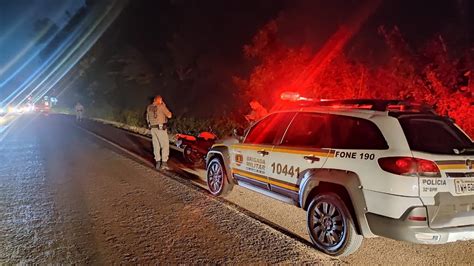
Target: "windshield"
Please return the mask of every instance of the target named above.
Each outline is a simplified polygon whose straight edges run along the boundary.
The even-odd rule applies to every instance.
[[[399,118],[399,119],[410,147],[412,150],[438,154],[474,154],[474,147],[473,143],[454,123],[447,119],[439,117],[427,116],[407,116]]]

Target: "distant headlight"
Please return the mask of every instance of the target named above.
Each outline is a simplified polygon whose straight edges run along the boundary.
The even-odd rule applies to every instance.
[[[33,112],[35,108],[34,107],[33,105],[28,105],[24,107],[23,108],[23,112]]]
[[[16,107],[9,107],[8,109],[8,113],[12,113],[12,114],[20,112],[18,111],[20,110]]]

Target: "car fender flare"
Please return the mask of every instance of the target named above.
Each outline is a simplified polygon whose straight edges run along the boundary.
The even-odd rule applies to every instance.
[[[230,166],[230,158],[229,149],[227,146],[223,145],[214,145],[211,149],[207,154],[206,159],[206,170],[212,158],[216,156],[220,157],[223,161],[224,165],[227,175],[227,177],[229,184],[234,184],[236,183],[233,177],[232,172]]]
[[[303,176],[300,185],[299,200],[298,202],[301,208],[306,210],[311,199],[309,199],[310,193],[322,183],[334,184],[339,185],[345,188],[350,199],[356,218],[354,222],[357,223],[356,228],[358,228],[359,233],[367,237],[375,236],[371,231],[367,221],[366,214],[365,216],[367,210],[366,203],[359,177],[356,173],[350,171],[335,169],[310,169],[302,173]]]

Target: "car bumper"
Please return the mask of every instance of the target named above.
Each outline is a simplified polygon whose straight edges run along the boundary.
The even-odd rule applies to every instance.
[[[375,235],[381,236],[397,240],[405,241],[422,244],[441,244],[458,241],[474,240],[474,225],[468,225],[468,226],[431,229],[428,225],[428,221],[409,221],[402,219],[395,219],[374,214],[368,213],[367,218],[368,223],[371,230]]]

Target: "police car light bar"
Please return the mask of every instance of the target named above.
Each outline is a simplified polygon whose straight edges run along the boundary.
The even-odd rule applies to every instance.
[[[281,100],[297,102],[296,101],[316,102],[319,101],[311,98],[307,98],[300,95],[299,93],[295,92],[283,92],[280,96]]]
[[[297,101],[299,99],[300,95],[298,93],[294,92],[283,92],[280,97],[282,99],[280,100]]]
[[[402,100],[385,100],[363,99],[330,100],[324,99],[319,100],[300,96],[300,94],[296,92],[285,92],[280,95],[282,100],[297,102],[302,105],[307,106],[316,106],[339,109],[359,109],[380,111],[405,112],[409,111],[412,112],[435,113],[432,107],[426,104],[409,102]]]
[[[295,92],[283,92],[280,97],[282,100],[289,101],[294,101],[309,100],[309,99],[302,97],[299,93]]]

